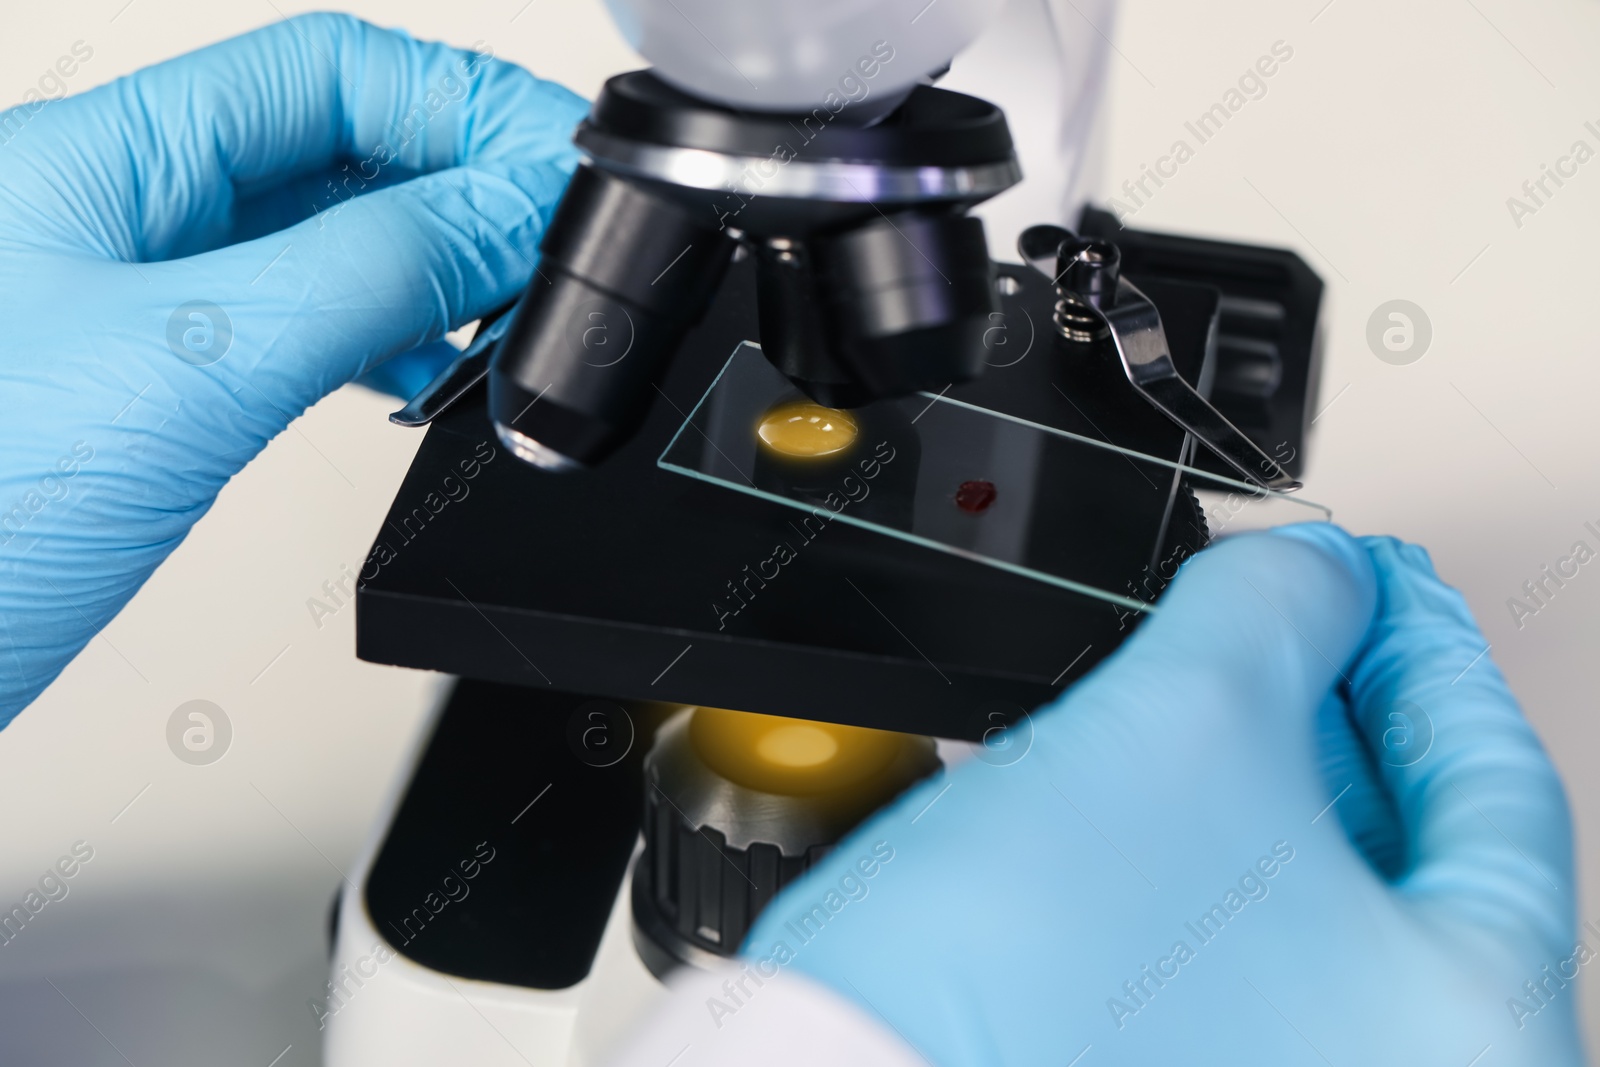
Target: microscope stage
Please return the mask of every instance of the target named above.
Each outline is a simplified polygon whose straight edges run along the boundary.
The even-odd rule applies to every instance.
[[[432,424],[364,567],[358,594],[358,655],[365,659],[495,681],[613,698],[717,706],[970,740],[1040,704],[1112,651],[1138,621],[1137,611],[838,521],[803,540],[792,509],[664,470],[656,463],[738,346],[757,337],[753,272],[749,259],[734,264],[717,300],[668,367],[646,425],[615,456],[593,469],[556,475],[533,469],[504,451],[487,420],[481,387]],[[1115,362],[1057,347],[1051,321],[1055,296],[1047,279],[1027,267],[1000,267],[1007,348],[996,350],[983,377],[947,391],[948,398],[1176,463],[1192,458],[1186,435],[1135,394]],[[1109,543],[1135,546],[1093,578],[1095,587],[1134,596],[1153,565],[1179,543],[1190,551],[1204,544],[1203,522],[1186,486],[1172,477],[1155,497],[1127,490],[1138,469],[1113,463],[1093,494],[1035,494],[1045,523],[1052,508],[1080,515],[1088,505]],[[1220,294],[1208,286],[1137,278],[1159,307],[1180,373],[1206,392]],[[980,489],[951,484],[951,507],[967,507]],[[771,562],[780,543],[791,546],[774,578]]]

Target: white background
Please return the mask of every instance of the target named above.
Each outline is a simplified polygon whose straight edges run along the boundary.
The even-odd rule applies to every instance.
[[[1114,187],[1154,160],[1275,41],[1287,41],[1295,56],[1139,213],[1133,224],[1292,246],[1330,282],[1322,403],[1307,491],[1356,532],[1389,532],[1428,545],[1445,577],[1466,591],[1510,680],[1562,769],[1577,815],[1585,898],[1580,917],[1599,920],[1600,732],[1594,723],[1600,564],[1586,569],[1519,630],[1505,602],[1600,520],[1600,476],[1593,416],[1600,380],[1594,331],[1600,221],[1600,159],[1517,229],[1505,200],[1580,137],[1600,146],[1583,121],[1600,122],[1600,7],[1586,0],[1333,0],[1231,0],[1201,4],[1129,0],[1116,28],[1103,174]],[[264,452],[136,599],[43,698],[0,735],[0,900],[19,896],[74,840],[89,840],[96,856],[16,942],[0,949],[0,1061],[35,1065],[230,1063],[303,1067],[319,1062],[308,998],[320,991],[326,906],[440,680],[354,660],[352,608],[315,625],[305,601],[363,557],[421,435],[386,425],[387,400],[348,389],[321,403]],[[283,0],[219,4],[180,0],[99,0],[11,8],[0,45],[0,98],[17,99],[78,39],[95,52],[71,82],[73,92],[299,10]],[[497,53],[591,96],[605,75],[639,65],[593,0],[352,3],[366,18],[465,46],[485,39]],[[223,706],[235,726],[231,751],[212,767],[187,767],[167,750],[164,725],[176,705],[201,697]],[[1395,297],[1417,302],[1432,319],[1434,343],[1421,362],[1399,368],[1379,361],[1365,344],[1367,316]],[[1039,76],[1019,63],[1004,90],[1009,101]],[[1600,989],[1589,983],[1587,1016],[1600,1019]]]

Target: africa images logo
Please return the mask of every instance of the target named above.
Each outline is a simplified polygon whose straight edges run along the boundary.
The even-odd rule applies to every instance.
[[[1270,855],[1263,855],[1223,894],[1222,898],[1196,919],[1184,923],[1187,936],[1174,942],[1169,953],[1156,960],[1154,966],[1145,963],[1134,978],[1123,983],[1122,997],[1113,996],[1107,999],[1107,1008],[1118,1030],[1125,1029],[1128,1020],[1148,1008],[1158,992],[1182,973],[1182,969],[1194,961],[1202,948],[1214,941],[1249,904],[1265,900],[1270,892],[1269,880],[1274,878],[1295,858],[1295,849],[1286,841],[1278,841],[1272,846]]]
[[[169,317],[166,330],[166,340],[171,351],[185,362],[197,367],[209,366],[221,360],[230,349],[233,338],[233,327],[230,318],[222,308],[210,301],[193,300],[178,306]]]

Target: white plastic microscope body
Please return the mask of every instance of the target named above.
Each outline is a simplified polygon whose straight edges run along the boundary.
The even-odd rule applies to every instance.
[[[1104,85],[1114,0],[605,0],[627,40],[669,81],[689,93],[747,110],[808,111],[839,93],[869,122],[962,53],[940,85],[986,98],[1006,111],[1024,173],[1023,183],[980,206],[994,257],[1013,260],[1015,236],[1026,225],[1047,221],[1072,226],[1091,182],[1095,121]],[[341,897],[329,996],[320,1002],[327,1067],[430,1067],[442,1063],[469,1063],[479,1067],[591,1067],[602,1063],[666,994],[634,950],[625,878],[589,976],[569,989],[547,991],[464,979],[435,972],[394,951],[365,907],[366,879],[415,769],[415,755],[404,767]],[[861,65],[880,41],[893,50],[893,62],[878,62],[865,95],[856,85],[867,78]]]
[[[748,111],[808,111],[825,106],[865,123],[883,116],[913,88],[950,67],[938,84],[994,102],[1007,114],[1023,170],[1024,182],[974,210],[986,223],[993,256],[1013,260],[1016,235],[1028,225],[1049,221],[1071,227],[1097,182],[1099,132],[1096,121],[1107,77],[1116,0],[739,0],[604,0],[623,35],[665,80],[688,93]]]
[[[895,59],[872,73],[873,97],[893,100],[943,67],[990,24],[1005,0],[743,0],[607,0],[607,5],[624,36],[664,80],[696,96],[744,110],[804,112],[821,105],[828,95],[864,81],[866,65],[889,50]],[[843,94],[852,104],[869,108],[868,99],[856,100],[849,91]]]

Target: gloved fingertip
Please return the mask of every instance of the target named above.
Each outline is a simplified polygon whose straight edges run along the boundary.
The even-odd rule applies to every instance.
[[[1340,527],[1328,522],[1308,522],[1237,535],[1221,541],[1214,547],[1196,557],[1199,561],[1214,560],[1204,565],[1209,568],[1229,561],[1248,570],[1275,570],[1284,584],[1309,584],[1318,589],[1330,589],[1352,585],[1365,596],[1376,590],[1377,580],[1371,558],[1358,540]],[[1309,554],[1295,550],[1301,545],[1315,550]]]
[[[1359,539],[1364,547],[1378,560],[1391,567],[1402,567],[1420,577],[1437,580],[1439,576],[1429,553],[1423,546],[1405,541],[1391,536],[1370,536]]]
[[[1282,686],[1325,685],[1358,648],[1373,620],[1378,602],[1378,585],[1370,557],[1350,534],[1325,522],[1236,535],[1200,553],[1183,571],[1160,603],[1158,612],[1130,643],[1131,656],[1150,656],[1164,663],[1163,670],[1184,672],[1195,686],[1217,673],[1258,677],[1263,693],[1271,689],[1281,699]],[[1307,693],[1306,700],[1320,699],[1320,693]]]
[[[1429,618],[1436,623],[1447,622],[1474,640],[1479,640],[1479,626],[1461,593],[1441,578],[1428,552],[1420,546],[1391,537],[1365,537],[1360,540],[1377,572],[1383,600],[1383,614],[1386,625],[1421,624]]]
[[[1301,522],[1266,531],[1265,536],[1295,540],[1308,544],[1323,551],[1358,575],[1371,574],[1371,564],[1359,540],[1340,527],[1330,522]]]
[[[445,340],[428,344],[388,360],[356,379],[356,384],[372,390],[404,401],[416,396],[447,366],[461,354]]]

